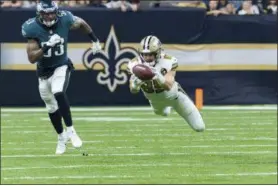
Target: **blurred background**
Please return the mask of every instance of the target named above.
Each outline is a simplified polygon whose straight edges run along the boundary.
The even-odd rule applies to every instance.
[[[183,7],[181,8],[190,7],[203,8],[207,10],[208,14],[218,15],[221,14],[229,14],[231,15],[236,14],[240,15],[261,14],[277,14],[277,0],[210,0],[199,0],[195,1],[193,0],[165,1],[158,0],[154,1],[150,1],[144,0],[145,1],[135,0],[74,0],[69,1],[61,0],[60,1],[56,1],[60,7],[71,8],[75,8],[90,7],[99,8],[116,9],[124,12],[129,10],[136,11],[146,8],[174,7]],[[14,0],[12,1],[5,1],[1,0],[1,8],[35,8],[37,0],[21,1]]]
[[[158,36],[164,45],[165,52],[175,56],[179,61],[177,80],[193,100],[195,99],[195,91],[199,88],[204,90],[204,105],[228,105],[277,104],[277,98],[277,0],[236,0],[162,1],[118,0],[90,0],[64,1],[57,1],[61,9],[66,9],[88,21],[96,33],[109,57],[101,56],[94,56],[89,49],[90,45],[88,38],[77,31],[70,32],[68,54],[75,66],[75,71],[72,75],[68,90],[68,94],[72,105],[79,106],[124,105],[147,105],[148,101],[144,97],[130,94],[128,87],[128,76],[125,70],[126,64],[133,56],[126,52],[126,47],[136,50],[139,42],[144,36],[152,34]],[[21,24],[29,18],[36,16],[35,9],[37,1],[1,1],[0,19],[2,24],[1,29],[1,91],[0,102],[2,106],[43,106],[37,88],[38,84],[35,69],[35,65],[29,64],[25,50],[26,41],[21,35]],[[103,59],[104,63],[92,63],[94,58]],[[100,73],[109,74],[105,80],[98,77]],[[120,50],[124,55],[115,57]],[[108,70],[103,67],[109,66]]]

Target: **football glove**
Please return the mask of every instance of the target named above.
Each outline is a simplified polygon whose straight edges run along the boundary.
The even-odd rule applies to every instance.
[[[164,84],[166,80],[165,79],[164,75],[162,75],[158,69],[154,67],[150,67],[152,71],[155,75],[152,79],[152,80],[156,80],[159,84]]]
[[[99,42],[100,41],[95,41],[97,42],[92,42],[92,47],[91,47],[93,54],[99,53],[100,52],[102,48]]]
[[[62,39],[58,34],[55,34],[51,36],[49,40],[46,44],[47,46],[52,47],[56,46],[57,44],[61,43]]]
[[[137,90],[139,90],[141,86],[144,82],[134,75],[132,75],[130,79],[131,83],[131,88]]]

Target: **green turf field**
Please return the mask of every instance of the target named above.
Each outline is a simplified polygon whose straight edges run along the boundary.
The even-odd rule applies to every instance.
[[[48,120],[46,112],[30,111],[22,109],[27,112],[17,112],[2,109],[1,116],[1,184],[8,184],[273,184],[277,183],[277,110],[222,110],[203,109],[202,114],[206,124],[206,131],[202,133],[195,133],[175,112],[168,118],[156,116],[149,110],[141,110],[137,111],[130,107],[130,109],[117,111],[104,109],[100,110],[76,110],[72,112],[76,130],[84,142],[83,148],[79,150],[71,148],[71,143],[65,155],[55,156],[57,137]],[[81,156],[82,152],[87,152],[90,156]]]

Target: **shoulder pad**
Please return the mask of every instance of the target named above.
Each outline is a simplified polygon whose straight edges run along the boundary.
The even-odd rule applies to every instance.
[[[173,57],[167,54],[166,54],[161,57],[164,59],[166,59],[171,60]]]
[[[69,11],[63,10],[61,11],[60,11],[58,15],[60,18],[61,19],[67,24],[65,25],[71,26],[74,22],[74,15]]]
[[[36,34],[37,29],[36,28],[36,23],[37,25],[35,18],[30,18],[32,19],[29,19],[25,22],[23,23],[21,31],[22,32],[22,36],[26,38],[36,38],[37,36],[37,32]]]
[[[177,58],[174,57],[170,55],[166,54],[165,54],[161,56],[161,59],[169,60],[173,63],[177,63]]]

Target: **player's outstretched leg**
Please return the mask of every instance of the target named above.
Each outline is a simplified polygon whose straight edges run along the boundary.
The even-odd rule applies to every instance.
[[[198,132],[201,132],[205,130],[205,126],[204,122],[200,113],[194,104],[191,100],[186,94],[182,92],[178,92],[178,97],[175,101],[174,99],[173,107],[177,113],[187,121],[187,122],[192,128],[193,129]]]
[[[51,121],[51,122],[55,129],[58,135],[58,141],[56,149],[56,154],[63,154],[66,150],[66,144],[69,138],[68,138],[66,134],[63,130],[62,122],[62,118],[58,109],[58,106],[57,106],[57,110],[55,112],[51,113],[49,113],[49,117]],[[55,104],[57,105],[57,103]]]
[[[68,84],[70,75],[70,71],[68,70],[68,66],[65,65],[56,69],[53,75],[53,78],[51,83],[52,85],[52,93],[53,93],[58,104],[59,110],[67,128],[67,135],[69,139],[70,139],[73,146],[74,147],[80,147],[82,146],[82,142],[81,140],[74,129],[72,119],[70,107],[68,99],[66,93],[65,94]]]
[[[66,144],[68,140],[67,136],[65,132],[63,132],[62,118],[58,109],[58,106],[56,101],[53,95],[48,87],[48,83],[47,80],[41,80],[40,78],[39,83],[39,90],[41,98],[44,102],[48,111],[48,114],[51,122],[54,128],[58,135],[58,141],[56,149],[56,154],[63,154],[66,150]]]

